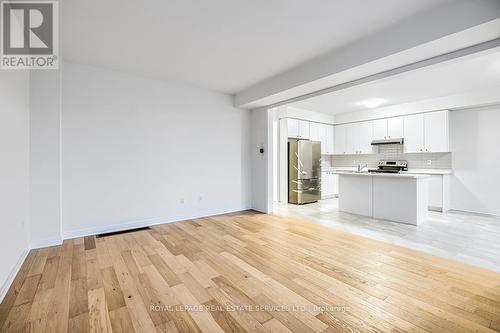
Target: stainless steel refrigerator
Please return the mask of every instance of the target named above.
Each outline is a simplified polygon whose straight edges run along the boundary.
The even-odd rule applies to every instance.
[[[321,181],[321,143],[317,141],[303,140],[289,140],[288,143],[288,202],[295,204],[304,204],[318,201],[321,196],[321,191],[320,187]]]

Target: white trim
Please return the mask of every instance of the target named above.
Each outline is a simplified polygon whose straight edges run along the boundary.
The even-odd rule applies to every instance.
[[[451,208],[447,211],[452,211],[464,213],[468,214],[472,214],[484,216],[489,217],[500,217],[500,215],[493,212],[488,213],[472,210],[467,210],[455,208]]]
[[[250,206],[239,207],[239,208],[215,210],[196,215],[192,215],[169,217],[159,217],[140,220],[103,226],[98,226],[84,229],[65,231],[63,233],[63,239],[69,239],[111,232],[120,231],[155,225],[177,222],[192,219],[208,217],[252,209]]]
[[[62,245],[63,241],[60,236],[56,238],[49,238],[31,241],[30,244],[30,249],[35,249],[53,246]]]
[[[18,261],[11,271],[8,277],[4,283],[3,284],[0,291],[0,302],[3,302],[3,300],[12,284],[19,271],[27,256],[29,252],[29,250],[27,249],[23,251],[23,252],[19,258]]]

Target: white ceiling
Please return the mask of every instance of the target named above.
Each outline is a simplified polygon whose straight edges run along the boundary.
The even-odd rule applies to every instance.
[[[357,0],[217,0],[204,1],[184,0],[150,0],[134,1],[112,0],[64,0],[61,4],[61,33],[63,57],[70,61],[128,71],[136,74],[158,78],[176,80],[227,93],[234,93],[313,58],[384,28],[450,0],[379,0],[375,1]]]
[[[359,103],[376,99],[383,99],[387,101],[378,107],[383,107],[459,94],[478,92],[495,87],[500,87],[500,49],[484,54],[471,56],[419,69],[337,91],[329,93],[291,104],[290,105],[298,108],[330,114],[336,114],[369,109]]]

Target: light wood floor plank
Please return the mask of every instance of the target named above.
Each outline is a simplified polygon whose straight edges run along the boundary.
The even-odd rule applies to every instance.
[[[409,332],[500,332],[500,274],[495,272],[421,252],[332,229],[293,218],[249,212],[243,212],[154,226],[150,229],[98,238],[91,236],[65,241],[62,246],[35,250],[30,252],[0,307],[0,327],[3,332],[174,332]]]

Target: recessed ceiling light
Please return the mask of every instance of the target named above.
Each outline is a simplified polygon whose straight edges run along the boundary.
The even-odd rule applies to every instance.
[[[372,98],[374,99],[370,99],[356,103],[356,105],[365,106],[363,107],[371,108],[375,108],[380,106],[388,101],[387,99],[379,98]]]

